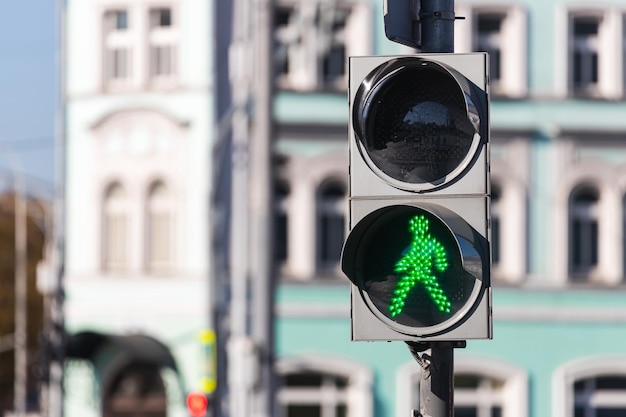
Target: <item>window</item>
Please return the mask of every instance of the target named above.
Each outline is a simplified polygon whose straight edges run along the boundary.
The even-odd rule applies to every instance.
[[[584,379],[577,380],[574,384],[574,417],[614,417],[626,415],[626,375],[603,375]]]
[[[490,88],[492,95],[504,97],[523,97],[527,92],[527,49],[526,44],[527,20],[525,10],[518,6],[466,5],[457,6],[456,14],[467,18],[466,22],[461,22],[455,26],[455,43],[457,52],[489,52],[490,64]]]
[[[177,44],[178,40],[176,16],[173,8],[160,6],[155,8],[133,8],[131,12],[124,9],[109,10],[104,13],[102,37],[103,41],[102,55],[103,59],[103,83],[106,90],[115,92],[147,87],[152,88],[172,88],[177,70]]]
[[[562,55],[556,62],[556,79],[564,93],[578,97],[589,98],[622,99],[626,92],[626,78],[624,74],[625,62],[625,40],[623,23],[625,18],[623,9],[608,7],[604,8],[595,6],[587,6],[573,7],[567,10],[566,17],[566,22],[562,23],[562,33],[567,35],[567,39],[557,36],[557,53]]]
[[[331,270],[337,267],[340,260],[341,252],[344,240],[345,225],[346,195],[346,188],[342,181],[331,179],[322,183],[318,190],[317,203],[317,249],[319,266],[321,270]]]
[[[125,10],[113,10],[105,12],[104,17],[104,74],[105,82],[114,87],[123,85],[129,82],[132,75],[132,38],[129,29],[130,29],[128,12]]]
[[[172,208],[172,200],[166,187],[162,182],[156,182],[150,189],[148,196],[146,221],[147,223],[146,243],[147,259],[147,269],[152,272],[163,271],[170,267],[172,262],[174,246],[172,228],[173,217]]]
[[[584,358],[565,364],[556,370],[553,379],[553,406],[552,415],[557,415],[565,417],[613,417],[626,415],[626,357],[604,357]]]
[[[282,0],[276,5],[274,15],[275,61],[277,86],[282,89],[304,91],[324,90],[331,91],[344,91],[347,84],[346,68],[348,56],[368,53],[366,38],[368,19],[364,4],[339,1],[334,2],[301,0],[297,1]]]
[[[490,63],[490,80],[495,89],[501,84],[502,55],[503,46],[502,26],[505,19],[506,15],[502,13],[480,13],[475,17],[476,25],[476,36],[474,40],[474,50],[489,53]]]
[[[129,238],[128,204],[126,192],[120,184],[112,184],[105,193],[103,209],[103,268],[107,271],[115,271],[127,269],[129,260],[128,254],[129,246],[128,242]]]
[[[274,248],[276,261],[280,264],[284,264],[287,260],[288,252],[288,200],[290,192],[289,185],[284,181],[278,181],[275,187],[276,204],[275,219],[274,228],[275,226]]]
[[[598,231],[599,193],[594,187],[588,186],[582,186],[571,193],[569,206],[570,232],[570,272],[571,278],[575,281],[586,281],[594,271],[598,264]]]
[[[574,92],[589,95],[597,95],[598,91],[599,55],[599,40],[598,36],[601,21],[600,17],[594,16],[574,16],[571,21],[572,28],[571,61],[571,69],[572,84]]]
[[[504,400],[503,391],[504,391],[505,381],[478,374],[465,373],[456,373],[454,376],[454,415],[457,417],[503,417]]]
[[[171,8],[156,8],[149,11],[150,20],[148,37],[149,51],[149,75],[153,85],[160,86],[166,86],[172,79],[176,72],[176,44],[177,34]]]
[[[279,417],[372,417],[373,413],[372,406],[373,402],[371,389],[372,379],[371,373],[361,365],[338,359],[329,358],[305,357],[306,358],[283,359],[277,365],[280,383],[278,393]]]

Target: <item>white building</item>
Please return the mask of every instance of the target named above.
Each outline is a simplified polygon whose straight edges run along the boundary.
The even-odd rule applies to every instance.
[[[124,410],[145,411],[149,416],[184,414],[184,396],[189,390],[212,390],[211,364],[205,359],[211,342],[209,302],[211,166],[212,139],[215,128],[213,89],[213,60],[214,43],[212,2],[193,0],[83,0],[66,2],[65,19],[66,139],[65,156],[66,196],[65,321],[70,334],[65,379],[65,416],[123,415]]]

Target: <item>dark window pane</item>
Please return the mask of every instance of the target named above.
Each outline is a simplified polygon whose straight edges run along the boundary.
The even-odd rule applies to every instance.
[[[502,23],[504,19],[504,15],[500,14],[481,14],[478,18],[478,23],[477,25],[479,33],[500,32]]]
[[[598,33],[599,23],[599,19],[592,17],[585,17],[583,18],[576,18],[574,21],[574,34],[577,36],[591,35],[595,35]]]
[[[480,381],[480,377],[476,375],[469,374],[459,374],[454,376],[454,388],[477,388]]]
[[[313,373],[301,373],[297,374],[290,374],[285,377],[285,385],[292,387],[306,387],[321,386],[322,380],[322,375]]]
[[[626,377],[622,376],[604,376],[596,378],[596,389],[603,389],[622,390],[626,390]]]
[[[287,407],[287,417],[321,417],[321,407],[318,405],[291,405]]]
[[[345,222],[343,216],[333,215],[325,215],[321,217],[321,231],[322,235],[321,260],[325,262],[335,262],[339,261],[344,239],[344,232]]]
[[[476,417],[478,416],[476,408],[470,407],[454,407],[454,416],[457,417]]]
[[[128,16],[127,11],[123,10],[120,10],[115,12],[115,28],[118,30],[124,30],[128,28]]]

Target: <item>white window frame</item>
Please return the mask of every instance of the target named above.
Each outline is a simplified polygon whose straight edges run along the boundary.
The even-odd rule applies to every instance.
[[[505,46],[500,49],[500,80],[490,80],[490,93],[494,96],[509,98],[522,98],[528,94],[527,69],[528,63],[527,40],[527,10],[520,5],[476,4],[478,5],[458,4],[455,11],[456,15],[466,17],[455,25],[455,52],[467,53],[473,52],[475,41],[479,35],[477,31],[477,19],[480,14],[501,14],[505,16],[502,22],[501,33],[497,43]]]
[[[557,14],[555,44],[556,57],[555,66],[555,82],[557,95],[563,97],[573,96],[586,98],[605,99],[620,99],[626,97],[626,78],[623,73],[626,57],[626,37],[624,31],[624,21],[626,17],[626,10],[614,7],[580,6],[574,6],[568,7],[560,6]],[[573,52],[576,46],[573,30],[573,21],[578,18],[587,16],[599,19],[599,26],[597,38],[588,46],[597,48],[598,54],[598,83],[581,89],[575,88],[573,77]]]
[[[502,417],[528,417],[528,376],[525,370],[511,364],[495,359],[471,355],[455,356],[454,370],[456,374],[470,374],[492,379],[504,381],[502,389],[491,398],[484,398],[489,392],[483,392],[483,398],[465,391],[455,390],[455,404],[462,405],[473,405],[479,402],[502,405]],[[396,417],[406,417],[419,403],[419,382],[421,378],[421,369],[414,361],[401,366],[396,376],[396,390],[397,394],[396,401],[397,406]]]
[[[615,376],[622,376],[626,377],[626,357],[622,356],[607,356],[603,357],[595,357],[579,359],[565,364],[558,368],[554,373],[552,379],[552,417],[573,417],[574,413],[574,407],[576,400],[574,393],[574,385],[577,381],[582,380],[610,375]],[[590,399],[600,405],[610,402],[614,404],[618,403],[626,408],[626,390],[617,398],[611,395],[607,397],[604,393],[597,393],[602,394]]]
[[[295,373],[311,372],[346,377],[348,386],[339,390],[332,386],[324,387],[320,390],[304,388],[291,389],[284,387],[278,387],[277,400],[280,407],[289,404],[313,404],[319,401],[321,405],[334,406],[345,403],[347,411],[347,417],[373,417],[373,376],[371,370],[362,364],[342,358],[312,355],[307,355],[291,358],[282,358],[277,361],[276,368],[279,376]],[[283,415],[280,409],[279,416]]]
[[[367,2],[352,0],[335,1],[327,0],[279,0],[275,7],[293,8],[297,10],[296,15],[297,21],[279,29],[275,29],[274,38],[280,44],[293,43],[282,52],[289,61],[290,67],[287,74],[277,74],[276,83],[278,88],[283,90],[304,91],[345,91],[347,87],[347,57],[355,55],[366,55],[371,52],[370,28],[371,22],[371,7]],[[335,33],[334,42],[344,42],[345,48],[344,75],[331,82],[324,81],[323,61],[322,56],[318,55],[329,47],[319,33],[326,33],[330,31],[321,29],[315,25],[316,17],[320,11],[332,11],[333,6],[350,9],[344,29]]]

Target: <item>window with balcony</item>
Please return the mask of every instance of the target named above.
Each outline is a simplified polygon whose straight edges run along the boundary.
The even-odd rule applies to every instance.
[[[367,6],[361,2],[310,0],[279,0],[275,6],[274,19],[274,29],[276,82],[279,89],[301,91],[345,91],[347,84],[347,57],[351,55],[360,55],[368,53],[367,31],[368,19]]]
[[[569,240],[570,248],[570,276],[573,281],[586,282],[594,272],[598,265],[598,236],[599,202],[599,192],[595,187],[589,186],[581,186],[574,190],[570,197],[569,206],[570,236]]]

